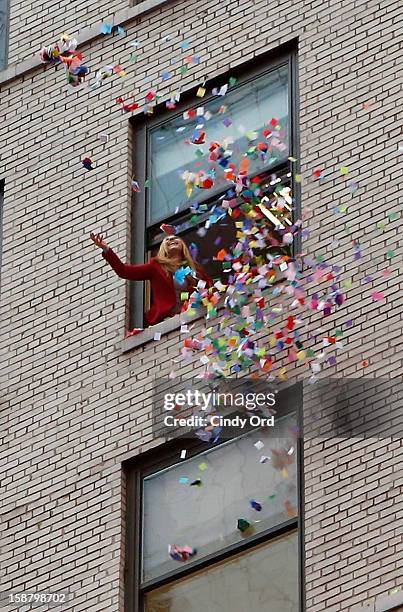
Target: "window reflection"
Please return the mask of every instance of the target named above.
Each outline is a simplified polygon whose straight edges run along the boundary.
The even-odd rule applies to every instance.
[[[150,151],[148,176],[151,180],[149,192],[148,219],[148,227],[171,216],[177,212],[189,206],[189,199],[186,194],[185,184],[181,176],[184,171],[208,171],[211,165],[208,160],[210,143],[215,142],[222,143],[226,138],[233,142],[229,146],[232,152],[231,161],[238,165],[251,144],[257,144],[257,140],[251,140],[251,132],[259,132],[259,140],[265,140],[261,133],[274,117],[282,128],[279,143],[265,160],[261,157],[251,158],[250,174],[287,159],[289,127],[288,122],[288,66],[283,66],[262,76],[204,104],[200,98],[193,108],[203,108],[203,113],[193,118],[184,119],[182,114],[151,130],[149,136]],[[184,143],[191,140],[195,128],[200,126],[206,133],[205,143],[198,145]],[[218,165],[215,180],[215,188],[229,186],[224,170]],[[194,191],[193,196],[198,194]]]
[[[292,532],[221,563],[217,564],[206,570],[199,571],[191,576],[160,588],[146,595],[146,612],[177,612],[181,610],[188,612],[294,612],[299,611],[298,596],[298,543],[297,532]]]
[[[254,431],[149,477],[144,480],[143,531],[143,579],[148,580],[178,568],[178,562],[171,559],[168,553],[168,545],[189,546],[198,549],[196,560],[220,550],[226,546],[239,542],[250,536],[280,524],[295,516],[297,504],[296,477],[296,420],[294,414],[276,420],[275,428]],[[237,528],[238,519],[244,519],[251,524],[251,529],[243,533]],[[254,499],[262,505],[261,511],[256,511],[249,503]],[[201,479],[201,486],[190,486],[197,479]],[[266,462],[261,462],[262,457],[267,457]]]

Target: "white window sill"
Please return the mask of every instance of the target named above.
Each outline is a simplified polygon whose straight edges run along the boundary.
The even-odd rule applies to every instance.
[[[197,314],[192,317],[188,316],[185,318],[179,314],[165,320],[153,326],[147,328],[133,336],[124,339],[121,344],[121,348],[124,353],[143,345],[153,341],[156,333],[160,333],[161,337],[170,332],[180,329],[181,325],[182,325],[204,318],[205,313],[198,312]]]

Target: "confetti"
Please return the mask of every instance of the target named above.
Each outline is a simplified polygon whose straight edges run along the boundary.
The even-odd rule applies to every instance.
[[[260,512],[262,509],[262,505],[258,502],[255,500],[251,500],[250,503],[251,507],[257,511]]]
[[[102,23],[100,27],[100,33],[106,35],[111,33],[113,28],[112,24],[106,23]]]
[[[88,170],[92,170],[95,168],[96,164],[96,162],[92,159],[90,157],[86,157],[82,160],[82,164],[84,168]]]
[[[191,547],[187,546],[182,547],[175,545],[169,545],[168,551],[170,556],[173,560],[184,562],[188,560],[197,554],[197,550]]]
[[[250,522],[245,519],[241,518],[242,519],[238,519],[237,524],[237,529],[243,533],[248,530],[251,526]]]
[[[383,292],[376,291],[372,293],[372,299],[375,301],[383,301],[385,298],[385,294],[384,296]]]
[[[203,483],[202,483],[201,479],[197,479],[191,483],[190,482],[190,486],[192,486],[201,487]]]

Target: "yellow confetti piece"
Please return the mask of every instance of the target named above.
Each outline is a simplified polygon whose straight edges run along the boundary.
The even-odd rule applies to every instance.
[[[349,172],[349,171],[348,167],[344,166],[343,165],[340,169],[340,173],[343,175],[347,175]]]
[[[208,464],[204,462],[200,463],[198,467],[200,471],[204,471],[208,469]]]
[[[302,180],[302,176],[300,174],[296,174],[295,177],[295,182],[297,183],[301,183]]]
[[[297,158],[290,156],[289,155],[288,160],[290,160],[292,162],[296,162],[297,160]]]
[[[202,87],[199,87],[196,94],[197,97],[204,97],[204,96],[206,93],[206,89]]]

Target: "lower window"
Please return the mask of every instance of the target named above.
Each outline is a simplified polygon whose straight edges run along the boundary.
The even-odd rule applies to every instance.
[[[126,612],[178,612],[296,612],[300,611],[299,496],[300,469],[299,460],[298,418],[300,397],[298,390],[287,393],[286,412],[276,416],[274,427],[250,428],[230,439],[207,444],[190,436],[165,444],[143,458],[126,463],[127,489],[127,535]],[[181,461],[182,450],[186,448],[186,458]]]
[[[298,556],[298,538],[295,530],[227,560],[217,564],[210,568],[196,572],[192,575],[156,589],[145,595],[145,612],[171,612],[181,610],[188,612],[294,612],[298,610]]]

